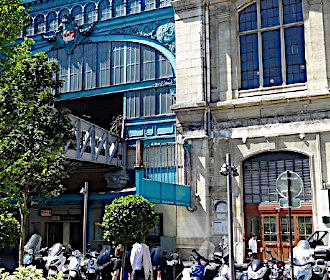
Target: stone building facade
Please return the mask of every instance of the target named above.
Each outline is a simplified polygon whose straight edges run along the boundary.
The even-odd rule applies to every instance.
[[[286,169],[296,171],[302,177],[304,185],[301,196],[302,206],[294,211],[294,222],[295,242],[306,237],[312,230],[323,226],[322,217],[329,215],[329,197],[327,188],[330,174],[330,112],[328,107],[330,103],[329,85],[330,79],[330,2],[320,0],[255,0],[226,1],[222,0],[175,0],[172,4],[175,8],[177,89],[176,102],[173,108],[177,116],[177,141],[191,145],[191,167],[187,169],[195,193],[193,206],[189,211],[179,208],[177,247],[183,250],[205,244],[207,249],[212,249],[221,236],[227,234],[226,213],[226,180],[218,173],[225,160],[226,153],[231,153],[234,164],[238,167],[239,176],[234,178],[233,183],[235,255],[237,260],[242,261],[246,254],[246,244],[252,233],[258,233],[259,247],[272,249],[281,257],[288,258],[288,220],[286,211],[278,207],[278,195],[275,189],[276,177]]]

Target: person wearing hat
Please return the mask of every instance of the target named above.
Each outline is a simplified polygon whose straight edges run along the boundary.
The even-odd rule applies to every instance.
[[[253,233],[251,238],[248,243],[248,246],[252,253],[252,257],[253,259],[257,259],[258,258],[257,253],[257,234]]]

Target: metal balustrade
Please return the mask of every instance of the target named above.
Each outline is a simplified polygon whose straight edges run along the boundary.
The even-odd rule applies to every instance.
[[[72,115],[69,115],[70,118],[74,127],[76,137],[75,141],[68,144],[65,149],[65,154],[67,158],[76,160],[92,162],[101,164],[105,164],[119,167],[123,167],[123,144],[120,143],[120,138],[106,130],[94,124],[82,119]]]

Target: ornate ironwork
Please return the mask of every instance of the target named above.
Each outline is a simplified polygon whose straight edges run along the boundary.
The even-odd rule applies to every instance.
[[[76,139],[75,143],[70,143],[66,146],[65,153],[67,158],[77,160],[86,161],[103,164],[111,165],[121,167],[123,163],[121,159],[122,149],[123,148],[119,137],[102,128],[95,125],[94,124],[79,118],[75,116],[71,115],[70,118],[74,127],[75,131]]]

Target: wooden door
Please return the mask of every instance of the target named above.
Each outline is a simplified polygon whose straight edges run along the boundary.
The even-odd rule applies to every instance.
[[[269,258],[269,256],[266,252],[267,248],[271,250],[273,255],[279,259],[288,260],[290,255],[289,225],[288,214],[287,209],[281,209],[276,205],[267,205],[259,205],[258,209],[260,214],[261,234],[261,244],[263,253],[262,255],[263,259]],[[312,208],[310,204],[301,206],[301,208],[293,209],[292,214],[292,222],[293,244],[295,247],[299,241],[307,238],[311,234],[313,229],[312,222]]]

